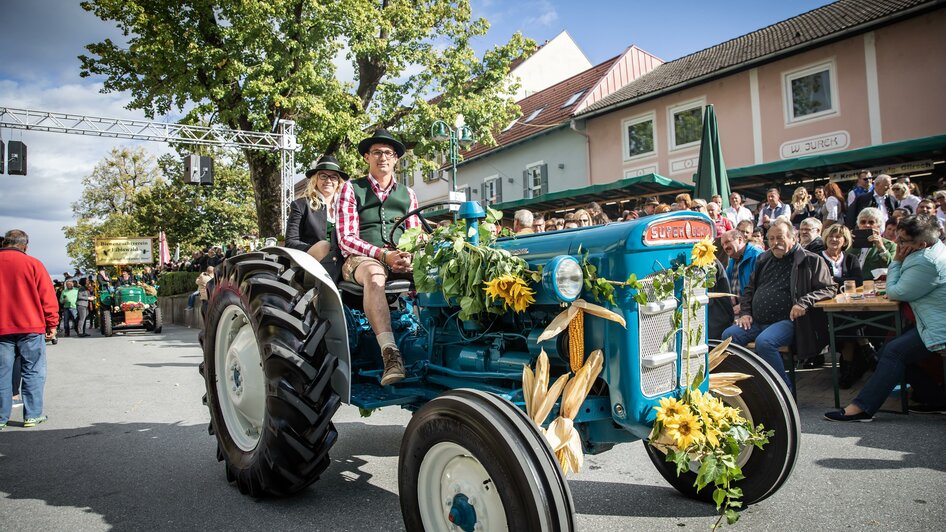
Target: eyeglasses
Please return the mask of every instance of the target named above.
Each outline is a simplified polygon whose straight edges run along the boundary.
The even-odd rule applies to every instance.
[[[377,159],[388,158],[386,159],[396,158],[396,153],[391,150],[373,150],[369,152],[371,156]]]
[[[339,176],[335,175],[328,174],[322,173],[318,173],[320,174],[316,174],[319,180],[329,182],[338,182],[341,180]]]

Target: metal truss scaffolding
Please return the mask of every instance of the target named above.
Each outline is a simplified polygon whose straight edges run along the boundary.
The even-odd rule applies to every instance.
[[[295,174],[295,152],[299,149],[296,142],[294,120],[280,120],[278,133],[259,132],[138,120],[110,118],[4,107],[0,106],[0,128],[5,128],[148,141],[269,151],[280,151],[281,195],[281,224],[284,232],[290,204],[293,199],[293,184],[292,179]]]

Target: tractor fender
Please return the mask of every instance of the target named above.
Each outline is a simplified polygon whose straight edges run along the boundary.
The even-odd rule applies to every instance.
[[[324,268],[316,259],[304,251],[285,247],[267,247],[259,250],[287,257],[301,268],[314,279],[318,289],[319,298],[313,298],[310,304],[317,305],[316,310],[319,317],[327,320],[331,325],[325,335],[326,345],[329,351],[337,357],[338,365],[331,378],[331,385],[343,403],[350,404],[351,396],[351,360],[345,315],[341,295],[338,288]]]

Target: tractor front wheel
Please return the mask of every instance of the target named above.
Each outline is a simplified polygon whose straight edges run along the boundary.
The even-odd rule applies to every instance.
[[[318,288],[304,286],[305,272],[289,258],[265,253],[249,253],[229,259],[220,266],[206,316],[203,334],[204,361],[200,368],[205,380],[211,420],[210,433],[216,435],[218,445],[217,458],[225,462],[227,480],[236,483],[241,493],[256,497],[290,495],[313,483],[330,464],[328,452],[338,437],[331,419],[341,399],[331,386],[331,377],[338,365],[337,358],[326,349],[325,334],[330,324],[319,317],[311,302]]]
[[[743,490],[742,503],[752,504],[767,498],[778,490],[791,474],[798,455],[801,434],[799,413],[790,391],[782,378],[765,362],[750,350],[731,343],[728,349],[729,356],[712,371],[717,372],[735,372],[747,374],[752,377],[736,383],[743,392],[735,397],[719,397],[729,406],[739,409],[744,417],[756,425],[761,424],[768,430],[774,430],[775,434],[762,449],[751,447],[744,448],[737,461],[741,468],[745,478],[734,483]],[[694,485],[696,477],[695,468],[678,476],[675,464],[666,461],[666,456],[645,441],[644,445],[650,458],[661,474],[672,486],[686,496],[712,503],[713,486],[706,486],[698,493]],[[710,350],[721,342],[712,339],[709,343]]]
[[[460,389],[443,393],[416,412],[405,431],[401,446],[398,471],[399,492],[403,519],[408,530],[452,530],[454,525],[462,530],[530,530],[570,531],[575,529],[573,502],[567,484],[551,449],[531,421],[515,406],[497,396],[476,390]]]

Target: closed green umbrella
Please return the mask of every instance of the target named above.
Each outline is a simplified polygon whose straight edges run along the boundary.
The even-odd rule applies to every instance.
[[[704,112],[701,143],[699,154],[699,163],[695,181],[695,197],[709,201],[713,195],[719,194],[722,198],[722,209],[729,208],[730,185],[723,157],[716,117],[713,105],[707,105]]]

